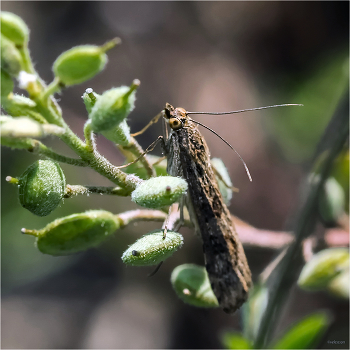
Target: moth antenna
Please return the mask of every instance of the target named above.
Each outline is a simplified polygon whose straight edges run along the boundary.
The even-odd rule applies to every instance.
[[[234,111],[222,112],[187,112],[186,110],[186,114],[198,114],[215,115],[219,115],[232,114],[250,111],[259,110],[265,109],[278,107],[293,106],[303,106],[303,104],[278,104],[280,105],[275,105],[260,107],[248,109],[238,110]]]
[[[217,136],[231,148],[238,156],[242,162],[244,166],[249,179],[252,183],[252,178],[250,174],[249,170],[245,162],[238,152],[236,151],[234,147],[230,144],[222,137],[212,129],[201,123],[192,119],[191,120],[191,121],[207,129],[213,133]]]

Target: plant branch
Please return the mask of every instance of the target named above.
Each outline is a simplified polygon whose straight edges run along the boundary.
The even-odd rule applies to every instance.
[[[246,248],[266,249],[273,250],[278,250],[285,248],[293,242],[294,236],[292,232],[284,231],[274,231],[256,228],[236,217],[232,215],[233,220],[239,236],[240,240],[245,247]],[[330,228],[325,231],[324,240],[325,245],[329,247],[340,247],[349,246],[349,232],[340,227],[338,228]]]
[[[272,274],[269,280],[270,283],[268,304],[261,320],[258,333],[255,342],[255,348],[264,348],[268,343],[275,328],[284,301],[297,278],[303,263],[302,248],[302,241],[310,235],[314,230],[316,224],[318,212],[318,201],[319,195],[328,176],[334,161],[343,148],[348,138],[349,126],[348,114],[349,108],[348,91],[341,102],[325,132],[317,151],[314,162],[317,167],[317,171],[308,176],[305,186],[302,190],[300,204],[296,216],[294,231],[295,240],[290,245],[285,255]],[[322,162],[319,161],[320,155],[322,156]]]
[[[66,185],[66,191],[64,197],[65,198],[69,198],[73,196],[80,195],[101,194],[112,195],[125,196],[129,196],[130,192],[122,188],[118,187],[112,187],[94,186],[72,185]]]
[[[123,222],[122,227],[123,227],[133,222],[142,221],[163,221],[167,218],[167,214],[159,210],[158,210],[136,209],[138,210],[133,210],[118,214],[119,219]]]
[[[50,148],[44,145],[44,144],[37,140],[32,140],[32,147],[28,149],[29,152],[36,153],[47,157],[53,160],[64,163],[70,164],[72,165],[85,167],[89,164],[83,160],[79,159],[72,158],[61,155],[57,153]]]

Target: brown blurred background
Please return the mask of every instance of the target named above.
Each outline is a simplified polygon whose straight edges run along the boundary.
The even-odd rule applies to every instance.
[[[129,84],[136,78],[141,80],[135,108],[129,119],[132,132],[138,131],[169,102],[191,111],[223,111],[286,103],[304,103],[304,108],[292,107],[227,116],[197,116],[198,120],[212,128],[234,146],[248,164],[253,178],[250,183],[238,158],[225,144],[206,130],[202,130],[214,157],[221,157],[227,166],[234,184],[240,191],[233,199],[230,210],[240,218],[259,228],[278,230],[286,229],[287,219],[295,208],[299,189],[318,141],[348,83],[349,2],[252,2],[93,2],[40,2],[2,1],[2,9],[20,15],[30,28],[30,49],[37,71],[48,84],[53,78],[50,66],[59,54],[75,45],[86,44],[101,44],[116,36],[122,38],[122,44],[108,53],[109,61],[106,70],[89,82],[65,90],[59,97],[64,117],[75,132],[82,137],[82,128],[87,116],[81,97],[86,88],[92,87],[98,94],[112,87]],[[97,249],[69,257],[45,256],[35,249],[33,237],[21,236],[20,228],[40,228],[56,218],[89,209],[104,209],[117,213],[137,207],[128,199],[103,196],[78,197],[68,200],[48,217],[38,218],[19,206],[16,189],[3,181],[7,175],[18,176],[37,158],[33,155],[3,148],[2,157],[2,348],[221,348],[220,335],[224,330],[240,330],[240,312],[231,317],[218,310],[203,310],[185,305],[176,297],[169,280],[172,268],[184,263],[203,263],[201,244],[191,231],[182,229],[185,239],[184,247],[163,265],[153,279],[146,276],[153,268],[134,268],[123,265],[120,258],[127,246],[160,224],[139,224],[117,232],[108,242]],[[343,348],[348,348],[348,304],[322,293],[309,294],[295,288],[289,300],[291,306],[282,321],[281,329],[314,310],[324,308],[332,310],[335,322],[327,339],[347,341]],[[68,184],[111,185],[108,181],[91,170],[85,170],[62,164]],[[276,252],[248,249],[247,255],[255,279]],[[113,164],[122,164],[123,158],[110,142],[99,136],[98,148]],[[159,123],[137,139],[146,148],[163,131]],[[48,139],[46,143],[62,153],[73,156],[68,147],[54,139]]]

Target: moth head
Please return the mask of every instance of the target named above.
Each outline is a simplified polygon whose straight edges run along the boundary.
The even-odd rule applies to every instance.
[[[168,121],[174,116],[175,108],[171,105],[168,103],[166,103],[166,105],[163,111],[163,117]]]
[[[181,128],[182,128],[184,120],[186,117],[186,110],[180,107],[179,108],[175,108],[167,102],[165,109],[163,111],[163,116],[169,124],[169,125],[173,130],[177,130]]]

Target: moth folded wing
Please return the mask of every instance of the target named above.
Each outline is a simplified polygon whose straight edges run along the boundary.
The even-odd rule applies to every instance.
[[[217,298],[220,305],[226,313],[233,313],[247,300],[249,289],[251,286],[251,275],[241,243],[232,239],[227,240],[223,235],[218,235],[215,231],[215,225],[210,225],[205,235],[202,234],[204,255],[205,257],[206,267],[213,291]]]

